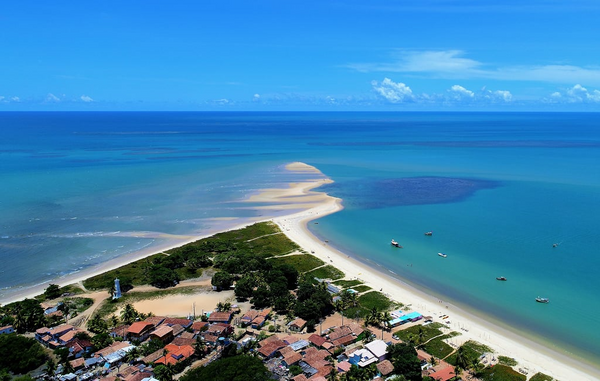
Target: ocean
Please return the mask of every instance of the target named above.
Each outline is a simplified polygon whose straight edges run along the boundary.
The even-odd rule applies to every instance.
[[[600,113],[219,113],[153,112],[25,113],[0,113],[0,176],[0,300],[38,284],[46,284],[63,276],[79,272],[126,254],[183,241],[193,235],[206,234],[251,220],[289,213],[285,210],[264,211],[242,201],[260,189],[283,186],[299,177],[284,170],[284,164],[298,160],[314,166],[336,182],[319,189],[342,199],[345,209],[310,225],[311,230],[334,246],[414,286],[559,351],[585,357],[590,362],[600,364],[600,295],[599,260],[600,234]],[[551,299],[547,305],[534,302],[537,295]],[[393,238],[405,248],[397,250],[389,244]],[[504,275],[508,282],[495,280]]]

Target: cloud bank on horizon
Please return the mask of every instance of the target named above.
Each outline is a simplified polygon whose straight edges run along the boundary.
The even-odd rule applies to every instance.
[[[600,17],[600,4],[589,0],[556,1],[540,0],[530,5],[511,0],[491,5],[467,1],[427,0],[414,4],[391,0],[320,2],[312,0],[297,4],[260,0],[252,4],[239,0],[221,4],[203,4],[190,0],[183,0],[175,4],[134,0],[113,8],[101,3],[90,7],[75,2],[36,5],[34,10],[20,3],[6,4],[4,26],[3,59],[0,63],[0,110],[396,110],[568,110],[600,111],[600,52],[595,47],[600,39],[600,28],[591,27]]]

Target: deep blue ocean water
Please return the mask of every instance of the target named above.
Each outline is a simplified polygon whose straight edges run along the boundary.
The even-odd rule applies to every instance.
[[[238,202],[261,188],[280,186],[296,178],[283,170],[283,164],[299,160],[315,166],[336,182],[321,189],[344,200],[345,209],[310,226],[314,232],[336,246],[368,262],[381,265],[409,283],[520,332],[525,332],[562,351],[582,353],[591,361],[600,362],[600,299],[599,259],[600,235],[600,114],[583,113],[0,113],[0,261],[0,298],[7,298],[16,290],[84,269],[130,252],[178,241],[179,237],[224,228],[246,218],[264,217],[263,212]],[[392,237],[405,246],[400,251],[388,245]],[[534,302],[536,295],[551,298],[546,306]],[[508,282],[496,282],[495,276],[507,276]],[[438,257],[437,252],[446,252],[447,258]]]

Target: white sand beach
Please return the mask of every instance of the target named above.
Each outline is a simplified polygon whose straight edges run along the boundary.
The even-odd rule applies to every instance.
[[[289,184],[289,188],[279,189],[266,189],[248,198],[247,202],[259,202],[268,204],[262,207],[266,209],[271,208],[297,210],[294,214],[273,218],[261,217],[260,220],[273,220],[289,238],[325,262],[333,265],[345,273],[347,279],[359,279],[375,290],[380,290],[392,299],[409,306],[424,315],[433,316],[436,321],[442,321],[437,316],[449,314],[450,325],[453,331],[461,332],[461,336],[451,338],[452,344],[458,346],[469,339],[481,342],[496,351],[496,355],[504,355],[515,358],[519,364],[517,368],[526,369],[529,376],[538,372],[542,372],[562,381],[575,380],[591,381],[600,379],[600,373],[595,369],[507,330],[492,324],[453,305],[441,302],[436,298],[426,294],[403,282],[364,264],[337,250],[314,236],[306,227],[309,222],[342,209],[342,201],[313,189],[330,182],[317,168],[301,163],[287,164],[286,169],[295,172],[315,174],[315,179]],[[207,309],[211,308],[229,295],[212,293],[207,291],[192,295],[170,296],[172,303],[164,303],[166,299],[141,302],[135,306],[138,310],[173,316],[174,311],[170,307],[177,307],[176,315],[184,315],[190,312],[192,303]],[[79,282],[94,275],[102,273],[147,256],[215,234],[216,230],[171,246],[157,249],[150,252],[140,252],[114,260],[92,270],[63,278],[57,283],[64,285]],[[12,299],[17,300],[36,295],[42,292],[46,284]],[[259,220],[247,220],[228,230],[241,228]],[[169,305],[169,310],[161,308]]]
[[[323,194],[322,202],[317,206],[305,211],[274,219],[286,235],[305,249],[312,252],[323,261],[333,265],[345,273],[347,279],[359,279],[375,290],[381,289],[388,297],[411,307],[424,315],[429,315],[441,322],[440,315],[449,315],[450,327],[463,335],[450,339],[456,347],[469,340],[479,341],[496,351],[496,355],[503,355],[515,358],[520,364],[516,367],[527,370],[528,376],[541,372],[561,380],[599,380],[600,376],[596,370],[571,358],[488,322],[448,303],[440,303],[439,299],[426,294],[384,273],[378,271],[346,255],[318,239],[308,230],[307,225],[310,221],[338,211],[342,209],[341,200]],[[303,188],[304,192],[316,193],[313,186],[307,185]],[[315,188],[320,183],[315,182]],[[269,191],[276,197],[275,192]]]

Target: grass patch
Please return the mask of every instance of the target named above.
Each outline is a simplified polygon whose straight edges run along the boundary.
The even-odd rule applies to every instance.
[[[425,351],[434,356],[442,359],[446,357],[451,354],[455,349],[443,341],[448,338],[453,337],[453,335],[444,335],[433,339],[424,345],[423,348]]]
[[[510,366],[515,366],[519,363],[513,358],[511,358],[507,356],[503,356],[501,354],[498,358],[498,362],[503,365]]]
[[[260,255],[266,258],[281,255],[289,254],[299,249],[298,245],[290,240],[283,233],[279,234],[270,235],[258,238],[245,243],[247,244],[254,254]]]
[[[492,367],[486,368],[478,374],[479,378],[484,381],[526,381],[526,376],[519,373],[507,366],[498,364]]]
[[[68,305],[78,313],[80,313],[86,310],[92,306],[94,302],[93,299],[89,298],[76,297],[72,297],[70,298],[66,298],[63,300],[64,302],[70,304]]]
[[[333,282],[334,284],[343,288],[353,288],[359,285],[361,285],[364,283],[358,280],[337,280]]]
[[[539,372],[534,375],[534,377],[533,375],[529,381],[555,381],[555,379],[550,376],[547,375],[540,372]]]
[[[125,265],[116,269],[112,270],[106,272],[87,279],[82,283],[87,289],[92,290],[106,289],[110,288],[113,283],[115,278],[118,278],[122,280],[126,279],[131,282],[132,285],[141,285],[146,284],[146,272],[150,265],[153,259],[165,255],[163,254],[156,254],[151,256]]]
[[[320,267],[309,272],[305,274],[307,276],[311,278],[328,279],[338,279],[343,277],[346,275],[342,271],[338,269],[331,265],[325,265],[327,266]]]
[[[470,340],[463,344],[463,350],[466,357],[470,359],[477,359],[483,354],[487,352],[492,352],[491,348],[488,347],[480,343],[475,341]],[[447,362],[453,365],[456,365],[456,352],[446,359]]]
[[[292,266],[297,269],[299,273],[304,273],[312,270],[320,266],[324,265],[324,262],[318,258],[312,255],[308,254],[302,254],[298,255],[289,255],[289,256],[273,258],[269,259],[275,267],[284,264],[288,264]]]
[[[358,296],[358,302],[361,307],[369,311],[375,307],[380,311],[387,311],[391,309],[395,304],[386,296],[380,292],[376,291],[372,291],[362,295]]]
[[[424,326],[416,325],[417,326],[412,326],[408,328],[397,331],[395,333],[399,338],[401,340],[407,343],[412,335],[417,335],[418,337],[419,332],[419,328],[421,328],[423,333],[423,341],[427,341],[437,336],[443,335],[439,329],[431,327],[431,325]]]
[[[371,290],[372,290],[372,288],[368,286],[364,285],[359,285],[351,288],[360,293],[365,292]]]

